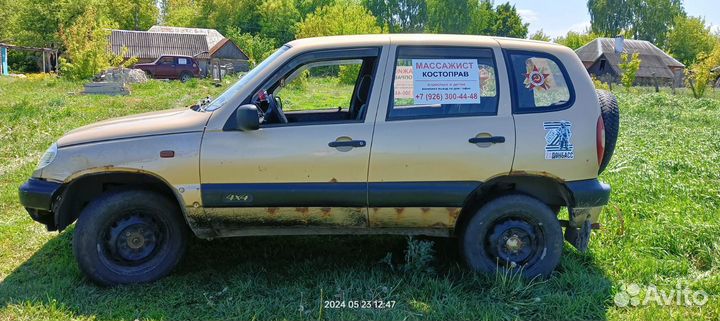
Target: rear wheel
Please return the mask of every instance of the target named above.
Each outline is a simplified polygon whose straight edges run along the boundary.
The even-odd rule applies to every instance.
[[[150,282],[165,276],[177,265],[184,253],[187,240],[187,228],[177,205],[162,195],[147,191],[123,191],[104,195],[90,203],[82,212],[77,223],[73,240],[73,250],[81,270],[93,281],[102,285],[111,285]]]
[[[180,75],[180,81],[184,83],[192,79],[192,74],[191,74],[188,72],[182,72]]]
[[[563,236],[561,227],[555,215],[549,207],[536,199],[523,195],[510,195],[498,198],[485,204],[468,222],[459,240],[462,253],[469,267],[478,272],[492,273],[506,271],[518,271],[525,277],[531,278],[537,276],[548,277],[558,264],[562,253],[563,243]]]

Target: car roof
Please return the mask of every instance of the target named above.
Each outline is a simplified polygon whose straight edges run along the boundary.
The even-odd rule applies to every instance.
[[[541,47],[563,47],[556,44],[547,42],[524,39],[497,37],[477,35],[437,34],[371,34],[367,35],[354,35],[305,38],[291,41],[287,45],[291,47],[320,49],[323,48],[346,47],[361,46],[378,46],[390,44],[397,45],[418,45],[422,44],[433,45],[473,45],[484,44],[488,45],[492,44],[504,47],[521,47],[525,48],[534,46]]]
[[[164,54],[159,57],[159,58],[166,57],[171,57],[188,58],[193,58],[192,56],[182,55],[165,54]]]

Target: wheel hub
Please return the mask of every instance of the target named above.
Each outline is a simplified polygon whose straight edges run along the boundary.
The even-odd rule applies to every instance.
[[[511,237],[506,240],[505,246],[507,250],[513,253],[516,253],[525,245],[517,234],[513,234]]]
[[[143,215],[130,215],[130,216],[120,219],[112,224],[109,230],[109,238],[106,243],[107,248],[113,257],[121,261],[130,262],[142,261],[151,257],[157,247],[159,236],[157,225],[152,219]]]
[[[509,220],[500,223],[495,226],[488,240],[490,253],[502,261],[510,265],[526,263],[533,258],[537,251],[537,236],[535,230],[531,224],[525,221]]]

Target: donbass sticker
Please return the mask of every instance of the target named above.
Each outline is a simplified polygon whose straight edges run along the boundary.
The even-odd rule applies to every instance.
[[[413,73],[413,96],[415,104],[476,104],[480,102],[480,80],[477,60],[473,59],[412,59]]]
[[[546,142],[545,151],[545,159],[549,160],[568,159],[574,159],[574,148],[571,143],[572,133],[572,124],[568,121],[550,121],[542,123],[546,132],[545,138]]]

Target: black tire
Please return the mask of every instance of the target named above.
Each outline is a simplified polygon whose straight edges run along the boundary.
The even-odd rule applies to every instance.
[[[597,94],[601,111],[605,132],[605,146],[603,158],[600,164],[598,174],[602,173],[609,163],[613,155],[619,133],[620,119],[620,114],[616,96],[610,92],[603,90],[597,90]]]
[[[81,271],[91,280],[101,285],[129,284],[151,282],[168,274],[178,264],[185,252],[188,236],[187,227],[177,205],[165,196],[150,191],[128,190],[106,194],[91,202],[80,214],[73,237],[73,251]]]
[[[194,76],[188,72],[182,72],[179,78],[182,83],[184,83],[190,80]]]
[[[487,203],[469,219],[460,237],[460,249],[468,266],[474,271],[488,273],[519,271],[525,278],[548,277],[560,262],[564,241],[562,229],[556,216],[547,205],[534,198],[523,195],[509,195],[500,197]],[[514,243],[509,243],[513,238],[521,240],[520,248],[513,251],[507,247]],[[516,261],[508,260],[517,257]]]

